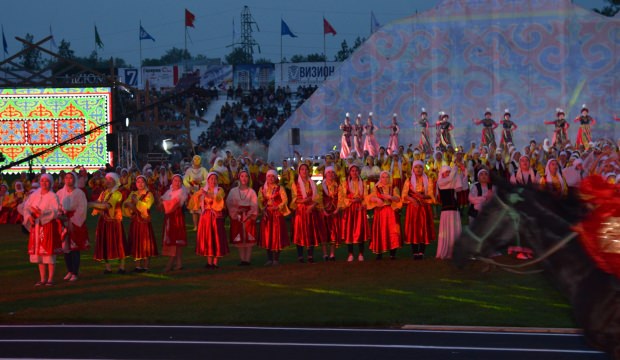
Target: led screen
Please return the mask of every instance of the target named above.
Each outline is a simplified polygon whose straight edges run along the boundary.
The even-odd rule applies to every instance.
[[[60,144],[61,146],[32,160],[33,170],[44,166],[51,171],[68,170],[80,165],[90,170],[100,168],[110,161],[110,155],[106,148],[106,136],[111,128],[109,124],[112,120],[110,88],[31,88],[27,89],[0,89],[0,151],[5,155],[5,161],[0,165],[4,166]],[[29,163],[22,163],[4,171],[7,172],[20,172],[29,169]],[[65,143],[76,136],[93,130],[97,129],[84,137]]]

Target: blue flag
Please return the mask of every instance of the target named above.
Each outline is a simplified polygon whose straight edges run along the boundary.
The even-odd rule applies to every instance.
[[[4,30],[2,25],[2,37],[3,49],[5,54],[8,54],[8,45],[6,40]]]
[[[293,34],[288,25],[281,19],[281,36],[288,35],[294,38],[297,37],[295,34]]]
[[[155,40],[151,35],[146,32],[144,28],[140,25],[139,41],[140,40],[146,40],[151,39],[149,40],[155,41]]]

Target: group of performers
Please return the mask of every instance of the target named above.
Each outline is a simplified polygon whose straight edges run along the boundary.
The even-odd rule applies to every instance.
[[[473,221],[482,207],[493,195],[491,173],[515,184],[533,184],[562,196],[575,189],[583,177],[592,173],[601,174],[609,183],[616,183],[620,170],[617,145],[610,142],[591,142],[589,125],[595,123],[585,107],[582,112],[580,138],[585,146],[559,145],[552,147],[532,142],[518,150],[512,141],[512,133],[516,128],[507,110],[504,116],[501,146],[496,146],[492,129],[497,127],[488,110],[483,120],[472,120],[485,127],[480,146],[473,143],[469,149],[453,146],[447,113],[435,124],[441,129],[432,154],[428,155],[429,139],[427,112],[423,110],[419,122],[422,126],[420,142],[415,148],[399,145],[397,114],[393,116],[387,147],[377,146],[373,134],[380,128],[373,124],[371,113],[364,128],[359,129],[360,115],[353,126],[346,117],[343,129],[343,149],[325,155],[325,163],[315,164],[308,160],[290,164],[284,159],[280,172],[260,159],[236,158],[229,153],[216,158],[208,171],[200,156],[195,156],[180,174],[173,174],[167,166],[105,172],[99,171],[90,176],[83,170],[61,174],[55,179],[43,169],[30,181],[24,174],[13,183],[12,189],[0,178],[0,223],[21,222],[30,233],[28,249],[31,262],[38,264],[40,277],[37,286],[54,286],[56,255],[64,254],[67,271],[64,280],[77,281],[80,273],[80,252],[89,250],[91,241],[85,223],[89,207],[98,218],[94,242],[94,259],[105,264],[104,274],[113,273],[110,261],[118,260],[117,273],[126,273],[125,257],[135,259],[134,272],[149,271],[151,258],[161,255],[169,257],[164,271],[182,270],[184,248],[188,246],[188,228],[195,230],[195,253],[206,258],[206,268],[217,269],[221,258],[229,254],[231,246],[238,248],[241,267],[250,265],[253,246],[258,245],[266,251],[266,265],[279,265],[281,251],[294,243],[299,262],[316,263],[314,249],[321,248],[324,261],[335,261],[335,247],[347,246],[347,261],[364,261],[366,245],[378,261],[386,254],[395,259],[397,249],[409,244],[413,259],[424,259],[427,244],[438,240],[436,258],[451,259],[454,241],[460,235],[462,214]],[[151,214],[155,208],[164,213],[161,248],[156,240]],[[531,251],[516,244],[511,250],[521,259],[532,257]],[[355,135],[346,157],[347,135],[347,131]],[[357,156],[362,132],[365,136],[362,156]],[[185,223],[185,211],[192,213],[192,225]],[[311,177],[322,174],[323,180],[317,184]],[[129,219],[129,229],[125,231],[122,218]],[[566,129],[568,125],[559,122],[558,129]],[[439,221],[438,232],[433,222],[437,217]],[[225,227],[227,218],[230,226],[227,234]],[[287,217],[292,225],[289,233]]]
[[[398,151],[398,135],[400,131],[396,112],[393,116],[392,123],[387,126],[375,126],[373,120],[373,115],[371,111],[364,126],[361,121],[362,115],[358,114],[353,125],[351,123],[350,114],[346,113],[344,121],[339,127],[342,131],[340,157],[347,158],[353,151],[358,157],[371,156],[376,157],[379,150],[379,146],[375,134],[380,128],[389,129],[389,139],[386,149],[389,154]],[[431,143],[430,124],[426,109],[422,108],[419,118],[414,124],[420,127],[420,135],[417,147],[424,153],[429,154],[437,147],[444,151],[450,146],[455,147],[456,145],[451,132],[454,128],[449,115],[443,111],[439,112],[438,118],[435,123],[436,133],[435,142]],[[483,126],[480,145],[484,146],[497,145],[494,132],[497,127],[502,126],[499,147],[505,147],[513,142],[513,132],[517,130],[518,126],[512,119],[509,109],[505,109],[502,120],[498,123],[492,119],[492,111],[487,107],[483,119],[472,119],[474,124]],[[565,111],[559,108],[556,111],[556,120],[544,121],[545,125],[554,125],[552,145],[557,148],[563,148],[570,143],[568,133],[570,125],[565,118]],[[589,115],[589,110],[585,104],[581,108],[581,114],[575,118],[574,122],[580,125],[574,145],[588,148],[592,140],[591,126],[595,125],[596,120]]]

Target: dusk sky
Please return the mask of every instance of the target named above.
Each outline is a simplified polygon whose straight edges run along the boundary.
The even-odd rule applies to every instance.
[[[283,40],[284,56],[288,58],[296,54],[323,53],[323,37],[322,16],[326,18],[337,31],[337,36],[327,35],[327,55],[331,61],[345,39],[351,47],[356,37],[368,37],[370,32],[370,14],[372,10],[381,25],[437,6],[442,0],[389,0],[381,1],[359,0],[324,0],[302,1],[282,0],[260,1],[255,0],[199,1],[135,0],[82,1],[72,0],[25,0],[4,2],[0,19],[8,44],[9,55],[22,49],[15,36],[24,37],[27,32],[33,34],[36,42],[49,34],[51,26],[57,45],[63,39],[69,41],[77,56],[89,56],[95,48],[94,29],[95,23],[105,48],[98,50],[99,57],[108,58],[112,56],[125,59],[131,65],[138,66],[140,43],[138,39],[139,22],[156,41],[142,40],[142,58],[158,58],[173,47],[184,48],[184,8],[196,15],[195,28],[189,28],[188,50],[193,55],[202,54],[210,58],[222,58],[231,51],[230,45],[233,41],[233,17],[237,36],[240,37],[240,15],[244,5],[248,6],[261,31],[253,33],[262,50],[260,54],[255,53],[254,58],[266,58],[278,63],[280,56],[280,18],[284,19],[297,38],[285,36]],[[588,9],[604,7],[605,0],[573,0],[575,4]]]

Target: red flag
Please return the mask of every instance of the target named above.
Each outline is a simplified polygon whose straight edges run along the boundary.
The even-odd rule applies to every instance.
[[[186,9],[185,10],[185,26],[188,27],[192,27],[194,28],[195,15]]]
[[[324,34],[328,34],[331,33],[332,35],[336,35],[336,31],[330,23],[324,18],[323,17],[324,33]]]

